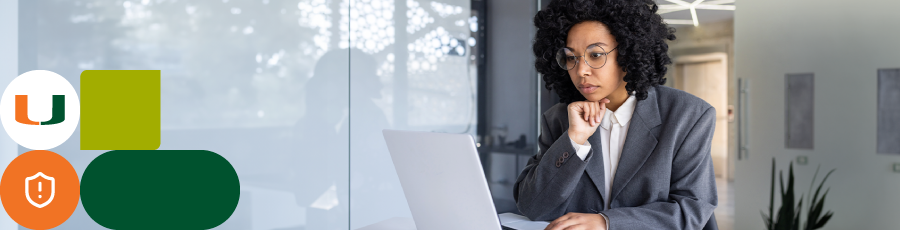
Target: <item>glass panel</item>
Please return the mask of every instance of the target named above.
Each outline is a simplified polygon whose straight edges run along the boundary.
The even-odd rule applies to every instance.
[[[19,73],[17,69],[18,61],[17,62],[18,30],[18,1],[0,1],[0,85],[7,86]],[[18,154],[17,144],[4,131],[0,136],[0,170],[5,171],[8,165]],[[16,229],[17,224],[9,217],[4,208],[0,208],[0,229]]]
[[[485,23],[489,33],[486,49],[487,56],[486,64],[492,67],[486,70],[487,84],[484,91],[487,97],[483,105],[485,116],[482,133],[480,151],[497,213],[518,212],[514,198],[513,188],[518,177],[526,165],[528,159],[537,153],[540,115],[552,106],[559,102],[555,91],[539,93],[538,89],[545,89],[543,81],[534,69],[534,55],[531,48],[535,31],[532,19],[537,12],[537,4],[524,4],[517,0],[485,0],[486,9],[490,10]],[[538,99],[545,95],[549,97],[545,104],[538,104]]]
[[[80,72],[89,69],[143,69],[162,70],[162,149],[202,149],[217,152],[229,160],[238,173],[241,183],[241,197],[237,210],[219,229],[348,229],[349,153],[349,52],[339,46],[348,44],[348,38],[338,31],[348,5],[335,0],[257,1],[96,0],[91,1],[45,0],[39,1],[23,0],[20,14],[20,70],[44,69],[64,75],[78,90]],[[80,173],[101,151],[80,151],[78,130],[66,143],[53,150],[68,159]],[[80,207],[59,229],[100,229]]]
[[[351,230],[394,217],[411,217],[410,212],[388,151],[381,133],[381,129],[401,129],[475,134],[476,118],[476,92],[477,66],[474,48],[477,42],[474,35],[478,30],[477,17],[473,17],[469,0],[434,1],[420,0],[349,0],[350,9],[349,16],[342,16],[342,20],[349,20],[349,32],[342,29],[341,34],[349,34],[349,44],[341,44],[341,48],[351,48],[350,96],[351,138],[350,150],[351,154],[350,172],[351,194]]]

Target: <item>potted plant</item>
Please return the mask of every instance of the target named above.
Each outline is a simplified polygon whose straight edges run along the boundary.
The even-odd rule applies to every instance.
[[[790,163],[788,177],[788,182],[785,187],[782,171],[779,171],[779,183],[781,202],[777,215],[774,211],[775,179],[775,160],[773,157],[771,178],[769,214],[767,215],[761,211],[762,216],[768,230],[801,230],[801,210],[803,207],[803,196],[800,197],[795,205],[793,163]],[[810,198],[802,230],[806,230],[821,229],[832,218],[834,213],[829,211],[822,213],[825,199],[829,190],[828,189],[819,197],[823,184],[835,169],[830,170],[822,180],[813,195],[812,188],[819,171],[818,167],[811,182],[809,190],[805,197]]]

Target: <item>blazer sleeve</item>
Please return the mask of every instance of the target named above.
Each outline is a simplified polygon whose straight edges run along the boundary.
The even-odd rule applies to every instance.
[[[650,203],[636,207],[625,207],[609,209],[601,212],[609,218],[609,230],[628,229],[702,229],[717,206],[717,195],[713,167],[710,153],[712,140],[715,127],[715,108],[710,108],[705,111],[687,134],[683,142],[674,155],[669,194],[667,201]]]
[[[520,174],[513,188],[514,197],[519,211],[531,220],[552,220],[563,215],[566,209],[566,201],[573,192],[586,167],[586,161],[590,160],[592,153],[588,153],[584,160],[578,157],[568,135],[567,131],[557,132],[565,128],[557,128],[556,132],[551,128],[544,113],[541,120],[541,133],[539,137],[539,153],[529,159],[524,169]]]

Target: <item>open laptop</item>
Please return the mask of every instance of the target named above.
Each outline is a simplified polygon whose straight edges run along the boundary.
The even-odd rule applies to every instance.
[[[531,222],[526,219],[519,221],[507,214],[503,214],[505,226],[501,226],[500,219],[496,213],[474,141],[471,135],[391,130],[383,130],[383,134],[390,152],[393,163],[399,178],[417,229],[424,230],[456,230],[460,229],[485,230],[517,229],[521,230],[544,229],[546,222]]]

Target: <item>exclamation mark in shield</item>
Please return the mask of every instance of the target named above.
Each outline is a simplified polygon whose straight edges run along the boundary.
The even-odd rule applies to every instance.
[[[39,181],[39,190],[38,188],[39,193],[42,192],[42,182]],[[39,198],[42,198],[42,195],[39,194]]]

